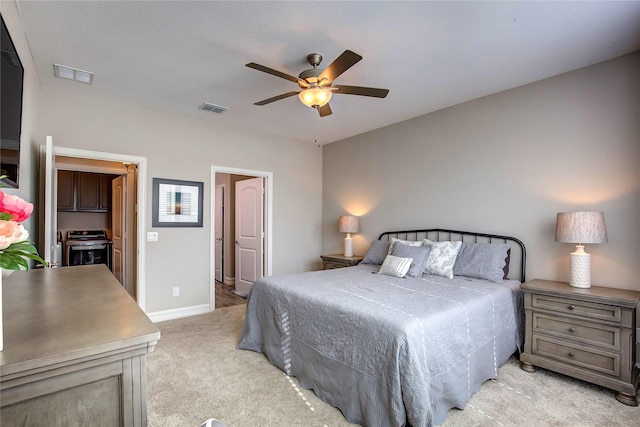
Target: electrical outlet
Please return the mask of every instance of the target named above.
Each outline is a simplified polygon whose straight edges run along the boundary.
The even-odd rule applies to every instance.
[[[178,287],[173,287],[173,296],[175,297],[179,296],[180,288]]]
[[[156,232],[148,232],[147,235],[147,241],[152,242],[158,241],[158,233]]]

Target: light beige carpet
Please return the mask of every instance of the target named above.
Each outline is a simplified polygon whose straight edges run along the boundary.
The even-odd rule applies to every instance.
[[[355,426],[345,420],[340,411],[321,401],[312,391],[299,388],[296,379],[285,376],[283,372],[271,365],[263,355],[250,351],[236,350],[242,327],[246,304],[220,309],[208,314],[158,323],[162,336],[154,352],[149,354],[147,361],[149,427],[196,427],[207,418],[217,418],[230,427],[286,427],[291,426],[326,427]],[[595,426],[640,426],[640,407],[630,407],[617,402],[612,391],[544,370],[531,374],[520,370],[516,359],[512,358],[507,365],[500,368],[498,380],[486,382],[478,393],[474,395],[464,410],[452,409],[443,425],[452,427],[481,426]]]

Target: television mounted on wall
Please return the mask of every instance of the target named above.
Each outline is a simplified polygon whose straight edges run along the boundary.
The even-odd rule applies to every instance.
[[[7,176],[2,179],[2,186],[18,188],[20,156],[20,141],[22,110],[23,81],[24,69],[3,19],[0,14],[1,27],[0,42],[0,119],[0,176]]]

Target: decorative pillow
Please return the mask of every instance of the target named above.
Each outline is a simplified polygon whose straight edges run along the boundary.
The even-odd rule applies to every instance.
[[[505,269],[510,251],[510,246],[507,244],[474,243],[464,242],[458,255],[453,271],[455,276],[463,276],[488,280],[498,283],[502,282],[505,277]]]
[[[391,255],[401,257],[412,258],[412,262],[407,274],[409,277],[419,277],[423,274],[430,251],[430,246],[410,246],[400,242],[396,242],[393,246]]]
[[[423,246],[423,242],[421,241],[416,241],[404,240],[392,237],[390,239],[390,246],[387,254],[391,254],[393,246],[397,242],[410,246]]]
[[[449,241],[435,242],[427,239],[423,239],[424,244],[431,247],[431,251],[425,268],[424,274],[437,275],[452,279],[454,275],[453,270],[454,265],[462,244],[462,241]]]
[[[392,255],[387,255],[378,272],[378,274],[384,274],[393,276],[398,277],[404,277],[407,273],[410,267],[411,267],[412,259],[410,258],[397,257]]]
[[[377,265],[381,265],[389,251],[390,246],[390,242],[388,241],[375,240],[372,243],[367,253],[361,263],[362,264]]]

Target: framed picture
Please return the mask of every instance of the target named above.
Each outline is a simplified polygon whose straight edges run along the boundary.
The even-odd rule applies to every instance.
[[[200,182],[153,178],[152,219],[152,227],[203,227],[203,183]]]

